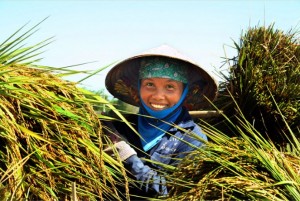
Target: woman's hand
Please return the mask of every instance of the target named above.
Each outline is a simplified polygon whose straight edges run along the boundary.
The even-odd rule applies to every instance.
[[[113,122],[107,121],[103,124],[107,127],[105,128],[106,130],[105,135],[109,138],[112,143],[112,146],[107,145],[109,146],[103,150],[108,154],[112,156],[115,156],[115,153],[118,153],[119,158],[120,156],[121,161],[125,161],[127,159],[131,156],[137,154],[135,150],[132,148],[130,146],[122,137],[118,131],[116,129],[112,123]]]

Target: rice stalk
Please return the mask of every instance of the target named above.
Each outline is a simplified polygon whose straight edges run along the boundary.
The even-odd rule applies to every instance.
[[[232,121],[228,117],[224,117],[235,131],[241,137],[230,137],[210,124],[203,122],[202,128],[211,140],[205,144],[204,148],[200,148],[190,153],[189,157],[183,160],[179,166],[170,177],[171,183],[169,184],[171,188],[170,196],[170,200],[255,200],[300,200],[300,168],[299,147],[294,147],[296,152],[286,152],[279,150],[273,142],[267,139],[249,122],[242,113],[235,119],[238,122]],[[299,141],[295,136],[291,129],[287,135],[293,145],[298,145]]]
[[[233,95],[241,111],[246,117],[264,137],[271,139],[276,144],[282,147],[289,143],[285,137],[284,133],[287,128],[277,109],[278,106],[283,115],[285,120],[293,131],[298,140],[300,136],[299,130],[300,114],[300,51],[299,38],[297,30],[292,30],[285,32],[274,28],[274,23],[267,27],[263,26],[250,28],[240,36],[240,42],[234,42],[234,46],[238,54],[233,59],[226,59],[230,62],[229,71],[229,75],[222,75],[225,81],[220,84],[220,94],[218,99],[215,103],[217,107],[225,113],[230,118],[235,118],[239,113],[229,94]],[[277,103],[277,107],[272,100],[269,90]],[[228,126],[226,122],[222,129]],[[214,122],[221,122],[220,118]]]
[[[36,51],[45,46],[44,42],[25,48],[21,43],[35,32],[35,27],[15,38],[11,37],[0,45],[0,166],[0,176],[1,180],[0,191],[1,199],[6,199],[18,200],[22,199],[37,200],[71,200],[72,183],[76,182],[77,199],[102,200],[109,199],[120,200],[125,196],[118,190],[117,185],[124,185],[123,180],[125,173],[121,162],[112,158],[103,152],[103,147],[107,142],[103,141],[102,124],[93,108],[92,104],[110,104],[100,98],[91,100],[84,91],[78,88],[75,83],[65,81],[53,73],[53,68],[41,67],[34,65],[34,58],[38,55]],[[19,34],[20,28],[13,36]]]

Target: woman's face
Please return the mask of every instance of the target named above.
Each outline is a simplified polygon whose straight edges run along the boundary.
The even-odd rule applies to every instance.
[[[147,106],[153,110],[163,110],[173,106],[179,101],[183,91],[183,83],[167,78],[147,78],[141,80],[140,92],[140,96],[141,98]]]

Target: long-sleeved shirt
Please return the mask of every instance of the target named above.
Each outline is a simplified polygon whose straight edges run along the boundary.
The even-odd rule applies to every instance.
[[[205,140],[207,140],[207,136],[203,134],[200,127],[194,122],[185,108],[184,108],[179,118],[179,121],[175,122],[176,127],[171,127],[169,130],[155,146],[145,153],[143,150],[140,137],[136,134],[128,127],[121,123],[115,123],[116,129],[127,139],[130,144],[137,151],[137,155],[130,156],[125,162],[125,166],[131,173],[134,179],[138,181],[141,186],[141,189],[134,189],[135,193],[154,197],[157,195],[166,195],[168,191],[167,191],[165,178],[161,172],[159,171],[164,169],[153,162],[147,162],[143,161],[143,158],[150,159],[157,162],[175,166],[180,161],[177,159],[181,159],[194,149],[203,145],[204,142],[194,137],[195,134]],[[137,123],[137,116],[131,118],[129,122]],[[183,130],[177,128],[177,126],[183,129]],[[182,130],[188,131],[186,133]]]

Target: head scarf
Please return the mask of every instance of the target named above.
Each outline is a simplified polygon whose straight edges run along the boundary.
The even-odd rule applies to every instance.
[[[169,78],[184,83],[184,89],[181,96],[179,101],[173,106],[164,110],[158,111],[153,110],[147,106],[140,97],[141,104],[139,112],[141,114],[138,118],[138,131],[142,137],[141,142],[145,151],[147,151],[154,147],[175,122],[179,116],[182,110],[182,106],[188,92],[188,82],[186,69],[183,63],[175,61],[174,59],[168,58],[160,58],[146,57],[141,61],[141,65],[139,73],[139,80],[138,89],[140,94],[140,83],[141,79],[150,78]],[[151,116],[155,118],[153,118],[145,116]]]
[[[139,79],[150,78],[169,78],[183,83],[187,83],[188,81],[187,68],[186,63],[185,63],[181,61],[170,58],[164,57],[146,57],[141,60],[141,65],[139,71]]]

